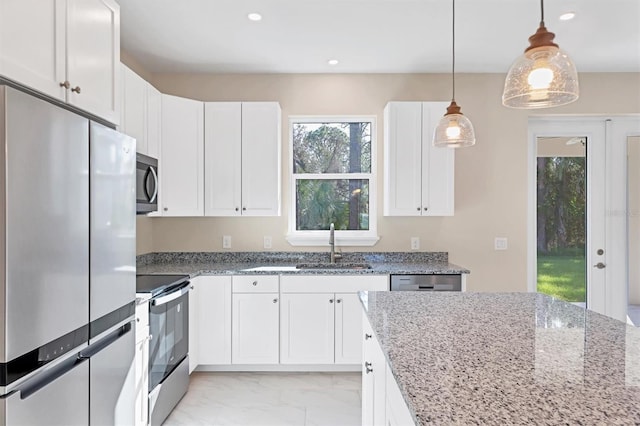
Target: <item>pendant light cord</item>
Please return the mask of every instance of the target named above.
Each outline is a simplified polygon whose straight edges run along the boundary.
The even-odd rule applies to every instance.
[[[544,26],[544,0],[540,0],[541,12],[541,20],[540,25],[543,26]]]
[[[452,100],[455,100],[455,0],[452,0]]]

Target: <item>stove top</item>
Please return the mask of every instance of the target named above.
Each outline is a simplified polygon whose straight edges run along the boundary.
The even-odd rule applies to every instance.
[[[179,275],[175,274],[169,275],[157,275],[152,274],[148,275],[136,275],[136,293],[149,293],[153,297],[154,297],[168,289],[188,281],[190,277],[189,275]]]

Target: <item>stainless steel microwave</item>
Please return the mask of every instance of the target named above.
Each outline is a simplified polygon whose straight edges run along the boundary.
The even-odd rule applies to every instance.
[[[159,186],[158,169],[158,160],[154,158],[138,153],[137,154],[136,181],[136,210],[137,214],[144,214],[156,211],[158,208],[157,203]]]

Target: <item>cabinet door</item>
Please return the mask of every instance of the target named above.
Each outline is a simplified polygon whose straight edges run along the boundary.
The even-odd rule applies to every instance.
[[[422,123],[423,145],[422,155],[423,173],[422,186],[422,214],[426,216],[452,216],[454,212],[454,161],[455,149],[434,147],[432,143],[432,139],[435,128],[446,110],[448,102],[423,102]]]
[[[159,168],[162,196],[162,216],[202,216],[204,212],[204,164],[203,157],[204,153],[203,132],[203,102],[162,94],[162,168]]]
[[[251,216],[280,216],[280,182],[281,170],[280,166],[281,154],[281,113],[279,104],[275,102],[243,102],[242,108],[242,215]]]
[[[371,327],[365,317],[364,311],[361,310],[361,316],[363,316],[363,333],[359,338],[363,348],[362,353],[362,426],[374,425],[374,392],[375,388],[373,372],[370,369],[373,364],[372,356],[373,334]]]
[[[362,306],[357,294],[349,293],[337,293],[336,298],[335,327],[335,364],[360,364],[362,357]]]
[[[117,125],[118,124],[120,103],[119,95],[120,75],[120,21],[119,6],[115,0],[67,0],[67,79],[72,87],[67,92],[67,102]]]
[[[386,371],[386,414],[385,425],[390,426],[412,426],[416,424],[411,413],[389,368],[387,366]]]
[[[147,140],[147,87],[148,83],[125,65],[121,65],[122,69],[122,82],[123,90],[121,131],[126,134],[136,139],[136,152],[148,155]]]
[[[384,151],[385,157],[384,180],[385,184],[384,201],[384,215],[391,216],[420,216],[422,211],[422,110],[420,102],[389,102],[386,107],[384,113],[385,126]]]
[[[334,312],[335,298],[334,294],[324,293],[326,294],[283,294],[281,309],[281,340],[280,351],[282,364],[334,364]]]
[[[135,368],[135,426],[147,426],[148,408],[148,374],[149,354],[148,325],[147,328],[147,336],[140,340],[136,339]]]
[[[1,0],[0,5],[0,75],[44,93],[50,96],[64,101],[66,97],[66,90],[59,85],[66,80],[65,71],[66,46],[65,42],[66,0]]]
[[[277,364],[279,360],[279,306],[278,293],[264,293],[260,294],[242,293],[237,293],[232,296],[233,303],[232,312],[232,364]]]
[[[161,93],[154,87],[148,83],[146,83],[146,135],[147,155],[160,160],[161,156],[160,147],[161,149],[161,124],[162,120],[161,107]]]
[[[242,111],[240,102],[207,102],[205,107],[205,216],[241,216],[241,135],[241,115]]]
[[[191,283],[191,288],[189,292],[189,313],[188,317],[189,323],[188,331],[189,345],[189,374],[191,374],[199,364],[199,355],[200,351],[199,346],[199,335],[200,325],[199,321],[200,303],[200,289],[201,285],[198,279],[194,279]]]
[[[231,288],[231,276],[202,276],[197,278],[200,304],[200,309],[198,318],[199,334],[199,365],[231,364],[232,297]]]

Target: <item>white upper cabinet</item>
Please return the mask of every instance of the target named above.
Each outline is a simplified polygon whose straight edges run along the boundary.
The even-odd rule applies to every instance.
[[[281,112],[278,102],[207,102],[205,106],[205,216],[276,216],[280,214]]]
[[[119,119],[119,100],[118,95],[120,68],[120,24],[119,5],[113,0],[67,0],[67,80],[71,86],[67,93],[67,102],[116,124]]]
[[[64,101],[66,100],[66,89],[59,85],[66,80],[66,43],[65,39],[66,25],[66,0],[1,0],[0,5],[0,74],[46,94]]]
[[[121,63],[122,76],[121,80],[122,94],[122,108],[120,131],[136,139],[137,143],[136,148],[137,152],[159,159],[160,155],[161,125],[161,93],[145,80],[125,65]]]
[[[204,159],[203,122],[204,115],[203,102],[162,94],[162,140],[161,147],[162,157],[161,168],[159,166],[161,195],[161,207],[163,216],[202,216],[204,212]]]
[[[136,151],[140,153],[147,154],[147,87],[148,83],[125,65],[121,65],[122,73],[122,117],[120,125],[120,131],[136,139]]]
[[[115,124],[119,122],[119,102],[118,95],[120,52],[119,6],[114,0],[1,0],[0,5],[0,74],[21,84],[68,103]]]
[[[454,150],[450,148],[437,148],[432,145],[433,132],[439,120],[446,110],[448,102],[389,102],[384,110],[385,130],[384,148],[385,152],[385,161],[384,180],[385,184],[384,205],[384,216],[450,216],[454,214]]]

